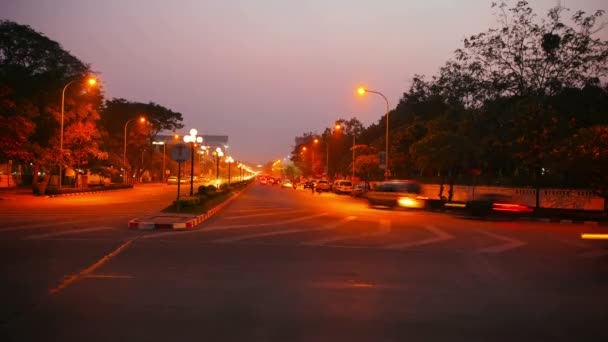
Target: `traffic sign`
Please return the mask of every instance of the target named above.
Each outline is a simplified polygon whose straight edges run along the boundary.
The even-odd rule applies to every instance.
[[[172,159],[177,162],[184,162],[189,159],[190,155],[190,149],[185,145],[187,144],[179,143],[174,146],[171,152]]]

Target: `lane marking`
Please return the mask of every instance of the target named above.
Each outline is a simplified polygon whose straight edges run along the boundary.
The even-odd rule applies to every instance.
[[[302,242],[301,245],[314,246],[320,246],[341,241],[351,240],[384,235],[391,233],[391,221],[383,219],[378,221],[379,223],[379,227],[377,231],[365,233],[349,236],[339,236],[324,238],[319,239],[306,242]]]
[[[246,215],[228,216],[223,218],[228,220],[233,219],[251,218],[255,217],[274,216],[284,215],[293,214],[304,212],[304,210],[294,210],[286,212],[282,212],[276,213],[278,212],[263,213]]]
[[[404,249],[412,247],[426,245],[446,241],[454,239],[454,236],[432,225],[427,225],[422,227],[431,233],[436,237],[416,241],[412,241],[401,243],[387,245],[382,247],[384,249]]]
[[[320,227],[316,228],[300,228],[267,232],[258,233],[250,234],[227,238],[213,240],[209,242],[216,243],[228,243],[257,238],[264,237],[290,234],[302,232],[312,232],[335,229],[344,224],[354,220],[358,217],[354,216],[349,216],[339,221],[330,223]]]
[[[604,240],[608,240],[608,234],[599,234],[583,233],[582,235],[581,233],[581,238],[584,239]]]
[[[482,253],[495,254],[500,253],[517,248],[527,245],[526,242],[509,237],[481,230],[475,230],[479,233],[505,242],[505,243],[497,245],[484,248],[477,250],[478,253]]]
[[[58,286],[48,291],[48,295],[54,295],[80,279],[90,274],[97,269],[106,263],[125,249],[132,243],[136,240],[132,239],[127,241],[110,253],[106,255],[99,260],[95,263],[87,268],[76,274],[72,275],[65,280]]]
[[[280,211],[293,210],[293,208],[277,207],[276,208],[272,208],[252,209],[230,209],[229,212],[232,213],[246,213],[257,212],[276,211]]]
[[[175,235],[181,235],[199,233],[204,233],[214,231],[219,231],[246,228],[265,227],[293,223],[302,221],[309,220],[328,215],[328,213],[321,213],[319,214],[292,219],[287,220],[256,224],[242,224],[219,226],[213,226],[200,229],[192,230],[170,232],[166,232],[141,236],[140,238],[147,239],[160,238]]]
[[[42,239],[52,237],[68,235],[93,232],[105,230],[113,230],[113,227],[94,227],[92,228],[85,228],[81,229],[69,230],[62,231],[43,234],[32,235],[24,238],[26,240],[38,239]]]
[[[131,279],[135,278],[133,276],[123,275],[114,275],[94,274],[87,274],[89,275],[85,275],[84,278],[89,278],[108,279]]]
[[[7,232],[15,231],[32,229],[41,228],[52,227],[66,225],[77,223],[90,222],[92,218],[87,218],[89,219],[85,219],[66,221],[62,221],[50,223],[43,223],[30,225],[26,225],[8,228],[0,229],[0,233]]]

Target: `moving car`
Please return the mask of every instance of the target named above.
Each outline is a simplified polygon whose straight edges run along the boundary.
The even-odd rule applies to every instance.
[[[392,208],[425,208],[427,197],[421,196],[422,190],[420,185],[418,182],[410,180],[392,180],[379,183],[374,189],[374,191],[367,192],[367,197],[370,207],[379,206],[386,206]]]
[[[315,187],[315,181],[314,181],[308,180],[310,181],[306,181],[303,186],[304,189],[313,188]]]
[[[358,184],[354,186],[350,194],[353,197],[366,197],[367,193],[369,189],[367,188],[365,184]]]
[[[525,205],[518,203],[512,199],[512,197],[507,195],[494,193],[487,194],[482,194],[477,196],[477,198],[466,203],[466,209],[474,216],[488,216],[493,214],[502,215],[519,215],[532,212],[534,210]]]
[[[281,183],[281,187],[284,188],[292,188],[293,186],[293,184],[291,180],[287,179],[285,180]]]

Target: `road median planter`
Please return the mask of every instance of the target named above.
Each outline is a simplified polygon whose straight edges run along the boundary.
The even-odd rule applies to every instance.
[[[242,186],[239,191],[234,192],[227,188],[221,191],[206,191],[195,196],[187,196],[179,199],[179,208],[175,200],[171,205],[164,209],[158,214],[132,220],[128,224],[128,228],[132,229],[147,230],[165,229],[176,230],[182,230],[191,229],[211,218],[227,205],[241,194],[244,189]]]

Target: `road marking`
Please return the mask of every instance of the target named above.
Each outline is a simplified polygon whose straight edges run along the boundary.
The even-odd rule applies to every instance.
[[[337,236],[319,239],[306,242],[302,242],[301,245],[314,246],[320,246],[341,241],[351,240],[369,237],[384,235],[390,233],[391,229],[391,221],[383,219],[379,221],[379,229],[373,232],[363,233],[351,236]]]
[[[110,279],[130,279],[134,278],[133,276],[123,275],[113,275],[93,274],[88,274],[90,275],[85,275],[84,278],[91,278]]]
[[[493,254],[500,253],[527,245],[527,243],[513,238],[481,230],[475,230],[479,233],[505,242],[506,243],[489,247],[488,247],[477,250],[478,253],[484,253]]]
[[[455,238],[452,235],[432,225],[427,225],[423,228],[436,236],[433,238],[425,239],[417,241],[413,241],[402,243],[392,244],[384,246],[383,245],[383,249],[404,249],[412,247],[419,246],[441,242],[450,240]]]
[[[583,233],[585,234],[581,234],[581,238],[584,239],[589,239],[604,240],[608,240],[608,234],[597,234]]]
[[[69,230],[42,234],[33,235],[25,237],[26,240],[38,239],[42,239],[52,237],[75,234],[92,232],[106,230],[111,230],[115,228],[109,227],[94,227],[92,228],[86,228],[73,230]]]
[[[312,219],[328,215],[328,213],[321,213],[318,214],[286,220],[266,223],[254,224],[241,224],[221,226],[215,226],[206,227],[201,229],[160,233],[141,236],[142,239],[160,238],[175,235],[180,235],[198,233],[204,233],[212,231],[219,231],[236,229],[243,228],[250,228],[271,226],[275,226],[285,224],[293,223]]]
[[[245,213],[256,212],[275,211],[280,211],[293,210],[293,208],[279,207],[267,207],[269,208],[253,209],[230,209],[229,212],[232,213]]]
[[[356,219],[356,216],[349,216],[337,222],[333,222],[317,228],[302,228],[283,230],[269,232],[257,233],[233,237],[214,240],[209,242],[216,243],[227,243],[245,240],[271,236],[292,234],[302,232],[313,232],[318,231],[329,230],[334,229],[346,223]]]
[[[30,225],[26,225],[15,227],[0,229],[0,233],[14,231],[33,229],[39,228],[43,228],[56,226],[67,225],[76,223],[89,222],[91,221],[91,217],[87,219],[76,220],[68,221],[61,221],[49,223],[43,223]]]
[[[261,213],[257,214],[243,215],[232,216],[222,217],[225,219],[234,219],[251,218],[255,217],[274,216],[283,215],[299,213],[305,211],[303,210],[290,210],[292,211],[284,212],[285,211],[279,212]]]
[[[95,263],[77,274],[72,275],[65,280],[58,286],[48,291],[48,295],[53,295],[59,292],[80,279],[90,274],[97,269],[116,256],[125,249],[132,243],[136,240],[132,239],[127,241],[110,253],[106,255],[99,260]]]

